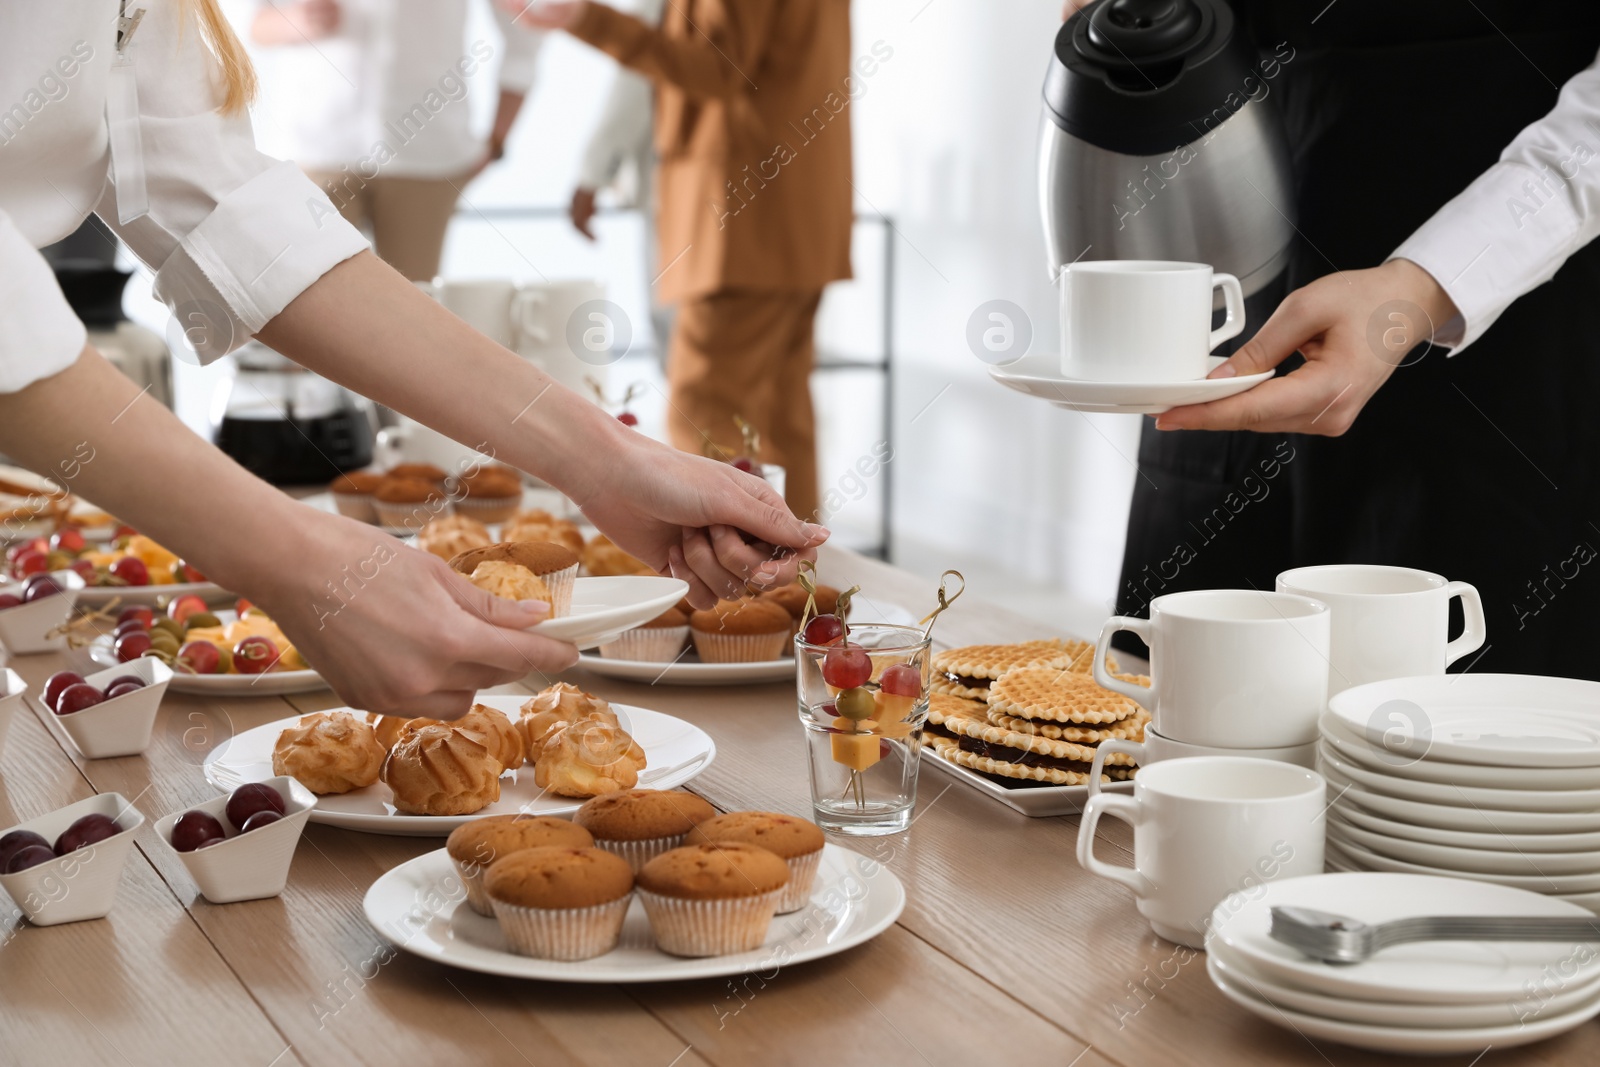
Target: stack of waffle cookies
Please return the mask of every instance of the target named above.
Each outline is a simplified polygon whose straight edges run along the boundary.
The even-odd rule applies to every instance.
[[[1112,737],[1142,742],[1149,713],[1132,700],[1096,685],[1091,674],[1094,646],[1083,641],[1050,639],[1003,645],[978,645],[943,650],[934,656],[930,709],[923,736],[939,757],[1012,787],[1087,785],[1097,744]],[[1136,768],[1132,757],[1114,752],[1106,758],[1101,784],[1133,778]],[[1117,678],[1148,687],[1149,678],[1119,673],[1115,660],[1107,656],[1107,667]]]

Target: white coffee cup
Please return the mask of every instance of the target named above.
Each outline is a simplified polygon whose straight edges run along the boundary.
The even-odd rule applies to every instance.
[[[1100,780],[1108,756],[1118,753],[1132,756],[1139,768],[1167,760],[1203,756],[1231,756],[1278,761],[1314,770],[1316,757],[1317,742],[1273,748],[1235,748],[1193,745],[1168,738],[1146,727],[1143,742],[1114,738],[1097,743],[1086,793],[1090,796],[1098,795],[1102,788]]]
[[[1207,377],[1210,351],[1242,331],[1245,324],[1244,300],[1239,281],[1232,274],[1214,273],[1208,264],[1147,260],[1112,260],[1074,263],[1063,269],[1058,277],[1062,327],[1062,371],[1066,378],[1114,382],[1181,382]],[[1227,317],[1221,326],[1212,330],[1213,290],[1223,289]]]
[[[1164,761],[1140,769],[1131,795],[1103,793],[1090,797],[1084,809],[1076,843],[1077,860],[1089,872],[1121,882],[1135,893],[1138,909],[1159,936],[1189,947],[1203,947],[1209,918],[1216,905],[1234,892],[1250,890],[1265,882],[1323,872],[1324,865],[1326,782],[1317,772],[1278,761],[1226,756],[1205,756]],[[1095,831],[1102,813],[1124,820],[1134,829],[1133,867],[1112,866],[1094,856]]]
[[[1479,592],[1472,585],[1429,572],[1394,566],[1343,564],[1296,568],[1277,575],[1277,590],[1312,597],[1327,604],[1332,612],[1329,696],[1353,686],[1400,677],[1443,674],[1448,665],[1483,646],[1486,636],[1486,620]],[[1460,596],[1465,620],[1465,630],[1456,640],[1448,640],[1449,601]]]
[[[1254,590],[1196,590],[1163,595],[1150,601],[1150,619],[1115,616],[1106,622],[1099,637],[1093,671],[1096,684],[1132,698],[1152,712],[1152,728],[1165,737],[1188,744],[1230,749],[1298,746],[1317,739],[1317,719],[1326,706],[1330,636],[1329,611],[1323,603],[1303,596]],[[1150,648],[1152,685],[1146,687],[1114,679],[1105,668],[1105,658],[1111,637],[1120,629],[1137,633]]]

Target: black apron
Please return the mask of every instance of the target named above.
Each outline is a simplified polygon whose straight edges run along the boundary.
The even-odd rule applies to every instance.
[[[1599,241],[1573,255],[1551,281],[1519,299],[1459,358],[1425,345],[1413,350],[1341,438],[1268,434],[1143,430],[1117,610],[1142,616],[1154,595],[1191,588],[1272,587],[1279,570],[1311,564],[1368,563],[1416,567],[1475,584],[1482,595],[1488,626],[1487,646],[1452,668],[1600,678],[1600,291]],[[1551,110],[1563,82],[1595,61],[1600,44],[1600,4],[1467,0],[1232,0],[1263,53],[1288,40],[1296,52],[1274,83],[1291,147],[1299,232],[1283,289],[1251,302],[1252,324],[1258,325],[1284,291],[1338,270],[1376,266],[1435,211],[1490,166],[1519,131]],[[1586,142],[1600,152],[1600,130]]]

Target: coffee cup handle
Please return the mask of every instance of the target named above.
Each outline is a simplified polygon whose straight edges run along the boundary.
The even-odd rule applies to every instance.
[[[538,311],[547,301],[544,293],[536,289],[524,288],[519,291],[513,299],[512,310],[512,317],[517,329],[522,335],[535,343],[543,345],[551,341],[549,332],[539,320]]]
[[[1096,746],[1090,774],[1086,789],[1087,797],[1099,796],[1101,789],[1101,777],[1108,754],[1119,753],[1132,756],[1142,765],[1145,759],[1145,748],[1142,743],[1116,738],[1112,738],[1101,742]]]
[[[1111,879],[1125,885],[1138,897],[1147,897],[1151,888],[1149,881],[1135,869],[1108,864],[1094,855],[1094,841],[1100,815],[1106,814],[1126,822],[1137,831],[1142,811],[1139,800],[1134,796],[1101,793],[1089,799],[1083,811],[1076,843],[1076,857],[1081,866],[1090,873]]]
[[[1479,592],[1472,584],[1453,580],[1446,587],[1447,595],[1452,598],[1459,597],[1462,604],[1465,626],[1462,634],[1446,646],[1446,666],[1481,647],[1486,639],[1486,620]]]
[[[1223,342],[1240,334],[1245,326],[1245,313],[1244,300],[1240,283],[1235,276],[1225,273],[1214,273],[1213,278],[1213,289],[1219,286],[1223,289],[1226,311],[1226,316],[1222,325],[1211,331],[1208,351],[1212,351]]]
[[[1092,670],[1095,682],[1101,687],[1126,696],[1153,712],[1157,702],[1157,681],[1153,679],[1149,687],[1140,686],[1112,677],[1104,666],[1111,637],[1118,631],[1125,630],[1137,634],[1147,645],[1151,645],[1151,629],[1149,620],[1132,617],[1114,616],[1105,622],[1097,642]]]

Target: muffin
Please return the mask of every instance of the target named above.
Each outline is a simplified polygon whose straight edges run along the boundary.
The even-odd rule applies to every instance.
[[[483,875],[491,865],[501,858],[522,850],[540,847],[593,848],[593,839],[589,832],[567,820],[546,816],[500,815],[476,819],[455,829],[447,838],[447,851],[464,885],[469,905],[480,915],[493,916],[493,909],[483,885]]]
[[[628,860],[636,873],[656,857],[682,845],[686,833],[698,823],[714,816],[716,812],[709,803],[695,795],[679,791],[633,789],[594,798],[583,805],[574,816],[574,822],[594,835],[598,847],[614,852]]]
[[[785,609],[791,616],[790,642],[786,646],[786,651],[792,652],[792,639],[798,634],[808,598],[805,589],[796,582],[757,594],[757,599],[777,604]],[[831,614],[835,612],[840,592],[832,586],[817,585],[815,595],[817,614]]]
[[[504,937],[514,952],[535,958],[574,961],[600,956],[616,946],[631,901],[634,879],[631,871],[622,859],[596,848],[540,847],[513,852],[494,862],[484,877],[485,889]]]
[[[476,565],[467,577],[472,584],[494,596],[515,601],[536,600],[551,606],[553,614],[553,595],[545,581],[525,566],[513,562],[494,560],[484,560]]]
[[[373,500],[378,522],[385,527],[418,530],[438,516],[449,514],[449,502],[437,484],[422,479],[391,476],[384,477],[373,492]]]
[[[598,646],[602,657],[613,659],[668,663],[674,661],[682,651],[689,632],[688,617],[674,606],[654,619],[620,635],[612,641]]]
[[[347,712],[320,712],[302,717],[297,724],[282,731],[275,742],[272,760],[273,774],[294,777],[314,793],[322,795],[343,793],[373,785],[378,779],[386,756],[368,723]]]
[[[545,542],[504,542],[467,551],[449,560],[452,568],[470,577],[480,564],[487,562],[507,563],[525,568],[546,585],[550,596],[552,619],[568,614],[578,567],[578,556],[561,545]]]
[[[580,553],[580,560],[585,571],[592,576],[618,576],[655,573],[652,568],[619,548],[606,535],[598,534],[585,545]]]
[[[504,523],[515,513],[523,495],[523,488],[520,476],[509,468],[498,466],[483,466],[463,473],[450,483],[457,513],[465,514],[485,523]]]
[[[474,735],[446,723],[425,725],[398,740],[382,765],[381,780],[391,788],[396,811],[406,814],[429,815],[469,815],[500,799],[500,776],[504,768],[487,746]]]
[[[385,474],[391,478],[416,479],[429,482],[442,489],[448,476],[445,470],[435,465],[426,463],[401,463],[390,468]]]
[[[673,955],[699,957],[750,951],[761,947],[790,876],[785,860],[762,847],[738,842],[682,846],[655,857],[637,874],[637,888],[660,950]]]
[[[368,523],[377,523],[373,495],[383,476],[371,471],[353,471],[342,474],[331,483],[329,487],[339,514]]]
[[[455,556],[467,551],[489,545],[494,542],[483,522],[466,515],[456,514],[435,519],[423,526],[417,535],[416,546],[447,561]]]
[[[575,524],[567,520],[554,518],[543,512],[519,512],[505,523],[501,531],[501,541],[506,542],[546,542],[558,544],[570,550],[575,556],[583,551],[585,545],[583,535]]]
[[[717,815],[696,824],[685,837],[685,845],[737,842],[762,847],[783,859],[789,868],[790,879],[776,906],[776,914],[785,914],[802,909],[809,901],[825,843],[824,834],[815,824],[806,819],[774,813],[755,811],[742,811]]]
[[[776,603],[755,598],[720,602],[711,608],[694,612],[689,619],[690,631],[701,660],[708,663],[763,662],[781,658],[785,647],[790,641],[793,621],[787,610]]]

